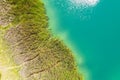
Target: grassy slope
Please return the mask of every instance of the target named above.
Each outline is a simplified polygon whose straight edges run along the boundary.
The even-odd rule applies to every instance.
[[[6,0],[6,2],[1,1],[3,2],[0,5],[1,10],[0,19],[1,19],[0,24],[0,68],[1,80],[81,80],[81,76],[77,73],[76,65],[74,61],[73,56],[71,52],[59,39],[55,38],[53,38],[48,29],[48,18],[46,15],[45,11],[44,4],[38,0]],[[3,6],[6,5],[8,6]],[[3,10],[6,9],[5,11]]]

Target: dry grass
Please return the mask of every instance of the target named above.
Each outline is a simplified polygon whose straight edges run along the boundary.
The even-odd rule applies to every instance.
[[[6,53],[4,53],[5,54],[13,55],[12,56],[12,58],[15,64],[19,66],[22,65],[20,69],[21,70],[18,70],[19,75],[22,77],[22,80],[81,80],[81,77],[77,71],[76,65],[74,59],[74,58],[70,50],[65,46],[63,42],[56,38],[53,38],[49,30],[48,29],[48,17],[46,16],[46,12],[44,6],[44,5],[41,1],[37,0],[5,0],[8,1],[3,3],[11,5],[10,6],[10,10],[8,10],[4,16],[2,15],[0,15],[0,17],[4,17],[5,18],[2,18],[6,26],[3,27],[2,23],[1,25],[0,31],[2,35],[1,38],[0,36],[2,42],[0,42],[0,46],[1,44],[2,46],[0,49],[2,51],[4,47],[7,46],[7,47],[4,51],[4,52],[9,49],[10,49],[11,53],[10,52]],[[11,21],[7,21],[11,16],[12,18],[12,20]],[[3,5],[2,7],[0,3],[0,8],[3,9]],[[20,78],[16,78],[16,80],[21,80]],[[10,78],[6,78],[7,80],[11,80]],[[8,44],[4,45],[2,44],[6,43]],[[14,76],[19,76],[17,75],[11,75]],[[4,13],[2,10],[0,11],[3,13]],[[6,19],[5,15],[6,16],[8,17]],[[0,53],[1,55],[2,53],[3,52]],[[6,79],[1,79],[4,80]]]

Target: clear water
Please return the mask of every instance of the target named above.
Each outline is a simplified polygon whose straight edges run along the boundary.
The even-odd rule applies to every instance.
[[[50,28],[52,28],[53,32],[58,35],[69,44],[72,46],[72,50],[76,52],[75,54],[77,54],[78,62],[80,62],[81,55],[83,60],[82,63],[77,64],[79,65],[79,70],[85,69],[83,70],[83,74],[87,77],[86,80],[120,80],[120,1],[118,0],[101,0],[95,5],[90,6],[88,5],[75,4],[68,2],[70,0],[44,0],[47,11],[48,16],[50,20]]]

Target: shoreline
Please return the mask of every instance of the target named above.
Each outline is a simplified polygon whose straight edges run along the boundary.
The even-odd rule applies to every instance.
[[[72,54],[74,58],[74,60],[77,66],[77,70],[81,75],[82,73],[82,75],[84,79],[82,80],[91,80],[89,74],[90,74],[88,70],[83,68],[82,65],[84,62],[84,58],[83,60],[82,54],[78,54],[81,53],[77,51],[79,50],[76,50],[74,45],[73,44],[69,39],[68,34],[69,36],[69,32],[65,31],[67,32],[58,32],[57,26],[59,26],[58,19],[54,17],[58,17],[56,13],[57,13],[55,8],[52,6],[50,6],[48,1],[43,1],[45,5],[47,15],[49,19],[49,28],[53,31],[51,31],[54,36],[55,37],[59,38],[63,43],[64,44],[70,49],[73,54]]]

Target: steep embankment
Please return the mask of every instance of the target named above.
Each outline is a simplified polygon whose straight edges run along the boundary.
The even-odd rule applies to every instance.
[[[59,39],[55,38],[53,38],[48,29],[48,18],[45,11],[44,5],[41,1],[37,0],[0,0],[0,72],[1,80],[81,80],[81,77],[77,71],[76,65],[74,61],[73,56],[71,52]]]

